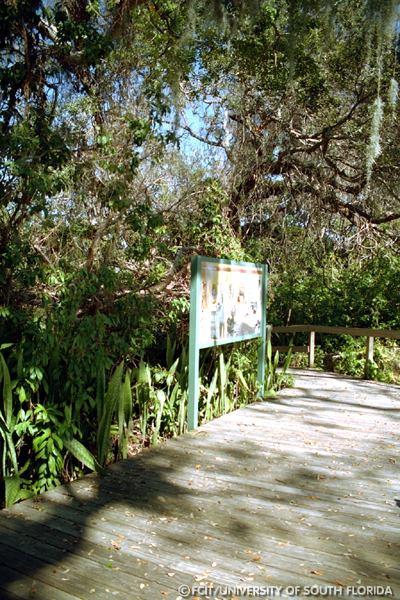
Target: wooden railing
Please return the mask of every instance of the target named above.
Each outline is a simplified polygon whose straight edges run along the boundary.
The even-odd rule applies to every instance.
[[[355,327],[342,327],[314,325],[304,325],[274,326],[267,326],[267,340],[271,340],[271,333],[283,333],[288,334],[293,333],[309,333],[309,342],[308,346],[292,346],[292,352],[308,352],[308,361],[309,367],[313,367],[315,363],[315,334],[348,335],[355,337],[366,336],[366,354],[364,371],[364,375],[367,379],[374,354],[374,338],[380,338],[400,340],[400,330],[386,330]],[[282,351],[287,351],[290,346],[273,346],[273,348]]]

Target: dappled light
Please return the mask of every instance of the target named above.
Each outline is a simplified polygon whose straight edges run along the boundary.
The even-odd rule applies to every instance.
[[[254,586],[278,586],[266,596],[301,598],[301,585],[392,586],[399,599],[399,507],[400,261],[399,126],[400,0],[2,0],[0,24],[0,600],[167,599],[227,597],[219,585],[248,586],[229,590],[230,597],[257,595]]]
[[[397,460],[400,441],[398,431],[400,389],[392,386],[362,382],[329,374],[296,371],[296,387],[282,391],[272,402],[259,402],[226,415],[196,430],[108,468],[105,476],[92,475],[5,510],[0,516],[2,561],[0,589],[11,597],[26,598],[33,588],[41,598],[106,598],[116,596],[122,598],[177,598],[179,585],[193,586],[200,581],[215,585],[229,584],[299,586],[312,585],[387,585],[400,594],[399,558],[400,554]]]

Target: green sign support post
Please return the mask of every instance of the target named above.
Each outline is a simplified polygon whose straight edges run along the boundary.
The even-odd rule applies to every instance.
[[[196,256],[192,258],[191,271],[190,319],[189,338],[189,383],[188,426],[190,431],[198,427],[199,377],[199,358],[201,349],[224,344],[259,338],[257,379],[259,384],[259,396],[263,398],[264,388],[266,345],[266,312],[267,266],[262,264]]]
[[[199,264],[200,266],[200,256],[192,257],[191,270],[190,316],[189,331],[189,373],[188,406],[188,427],[190,431],[198,427],[199,380],[199,357],[200,353],[199,340],[199,324],[200,292],[201,288],[200,273]]]

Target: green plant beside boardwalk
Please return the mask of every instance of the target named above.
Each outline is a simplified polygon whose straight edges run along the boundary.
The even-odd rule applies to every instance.
[[[160,0],[149,2],[16,0],[2,3],[0,91],[0,338],[2,346],[0,415],[1,495],[8,502],[72,479],[164,436],[178,434],[185,428],[187,400],[186,344],[188,331],[189,257],[199,255],[267,264],[270,270],[268,320],[272,324],[306,323],[400,329],[400,217],[398,187],[399,125],[398,2],[312,1],[275,0],[222,2]],[[255,350],[247,349],[203,352],[199,403],[200,419],[210,418],[252,399],[258,390],[254,378]],[[341,351],[343,369],[357,369],[357,348],[326,349],[327,353]],[[166,336],[177,341],[170,345],[167,359]],[[276,369],[272,350],[267,361]]]
[[[114,370],[107,384],[105,369],[99,365],[92,388],[95,397],[87,396],[87,401],[64,404],[54,402],[56,395],[50,387],[47,373],[41,370],[29,371],[31,378],[25,385],[23,361],[19,360],[17,372],[10,371],[3,354],[8,353],[12,365],[11,357],[16,351],[11,344],[3,345],[0,355],[0,381],[2,400],[0,407],[0,437],[1,461],[4,502],[7,506],[79,476],[86,470],[101,471],[108,462],[125,457],[146,445],[155,444],[162,438],[181,434],[186,430],[188,397],[188,359],[185,345],[177,357],[177,346],[168,336],[164,366],[151,364],[142,359],[136,368],[125,368],[122,361]],[[208,421],[257,399],[258,386],[255,366],[257,362],[257,349],[255,343],[248,342],[245,349],[230,348],[225,353],[215,349],[206,350],[200,371],[200,393],[199,414],[201,422]],[[277,372],[278,356],[272,357],[270,344],[267,353],[265,396],[273,395],[282,382],[282,376]]]

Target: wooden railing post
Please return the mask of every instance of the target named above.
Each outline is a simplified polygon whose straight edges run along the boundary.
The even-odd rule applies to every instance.
[[[315,361],[315,331],[310,331],[309,340],[309,349],[308,366],[310,367],[314,367]]]
[[[364,378],[367,379],[370,377],[370,369],[374,359],[374,337],[368,335],[367,339],[366,350],[366,354],[364,370]]]
[[[273,326],[273,333],[293,334],[296,333],[309,333],[309,345],[306,347],[294,346],[292,352],[305,352],[306,348],[308,352],[308,363],[310,367],[314,367],[315,361],[315,334],[348,335],[355,337],[366,337],[366,353],[364,369],[364,378],[370,378],[372,374],[371,368],[374,364],[374,339],[376,338],[396,340],[400,340],[400,330],[378,329],[354,327],[330,326],[307,324],[301,324],[299,325]],[[288,347],[282,347],[283,352]]]

